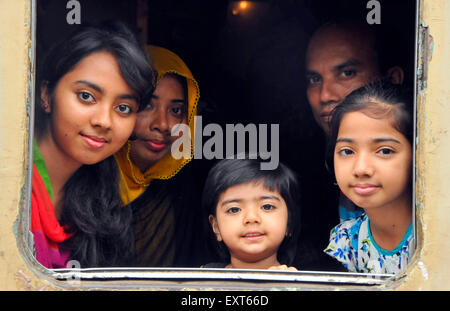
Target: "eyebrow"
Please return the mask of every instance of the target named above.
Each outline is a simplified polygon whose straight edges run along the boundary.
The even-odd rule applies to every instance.
[[[355,59],[350,59],[344,62],[334,66],[332,70],[335,71],[340,71],[344,69],[344,68],[356,66],[361,66],[362,64],[361,62]]]
[[[269,199],[273,199],[281,202],[280,198],[278,196],[270,195],[262,195],[264,196],[257,197],[252,200],[257,200],[259,201]],[[223,206],[230,203],[238,203],[244,201],[243,199],[238,198],[234,198],[232,199],[226,200],[221,203],[221,206]]]
[[[173,99],[169,101],[172,103],[180,103],[184,104],[187,102],[183,99]],[[154,94],[152,94],[152,98],[157,99],[161,98],[160,97]]]
[[[383,138],[377,138],[373,139],[373,142],[377,143],[386,142],[393,142],[399,144],[401,144],[401,142],[393,138],[387,138],[381,137]],[[340,138],[336,140],[336,143],[343,142],[349,143],[353,143],[354,141],[353,139],[349,138]]]
[[[132,100],[136,102],[138,102],[138,97],[135,96],[131,94],[123,94],[118,97],[121,99],[128,99]]]
[[[79,80],[74,83],[75,84],[82,84],[87,86],[103,94],[104,92],[104,90],[99,86],[93,83],[86,80]]]
[[[314,70],[307,69],[305,72],[305,77],[316,76],[316,75],[320,76],[320,73]]]
[[[82,84],[87,86],[93,89],[102,94],[104,94],[105,93],[103,89],[99,86],[93,83],[86,80],[79,80],[74,83],[75,84]],[[121,99],[129,99],[138,102],[138,98],[135,95],[131,94],[123,94],[118,97]]]
[[[397,140],[393,138],[376,138],[375,140],[374,138],[374,142],[378,143],[383,142],[393,142],[399,144],[401,144],[400,141]]]
[[[355,59],[349,59],[349,60],[334,66],[332,69],[332,71],[337,72],[341,71],[346,68],[349,67],[361,66],[362,64],[363,63]],[[321,74],[314,70],[307,69],[305,72],[306,77],[307,76],[319,75]]]

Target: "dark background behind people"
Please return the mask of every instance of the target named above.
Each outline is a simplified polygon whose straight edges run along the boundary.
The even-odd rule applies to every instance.
[[[147,44],[159,45],[174,51],[187,63],[199,83],[201,92],[199,115],[203,115],[203,125],[214,122],[223,125],[227,123],[280,124],[280,160],[298,173],[301,179],[303,200],[301,245],[297,265],[301,270],[334,270],[339,268],[319,250],[326,248],[330,229],[338,223],[338,188],[333,186],[333,179],[325,168],[325,136],[314,120],[305,95],[304,61],[306,47],[310,36],[317,27],[331,19],[350,17],[365,20],[369,11],[366,0],[281,0],[237,1],[186,0],[79,0],[81,7],[81,24],[95,23],[118,18],[131,26]],[[381,25],[373,26],[386,29],[393,39],[386,38],[388,52],[397,52],[405,72],[405,84],[412,88],[414,80],[415,0],[379,0],[381,7]],[[56,0],[37,0],[37,64],[53,42],[62,39],[77,25],[67,25],[66,16],[70,9],[66,9],[66,1]],[[202,187],[208,170],[215,161],[193,160],[196,170],[196,184]]]

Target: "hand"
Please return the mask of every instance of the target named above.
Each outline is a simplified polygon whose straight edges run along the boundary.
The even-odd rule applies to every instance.
[[[289,267],[286,265],[281,265],[277,266],[272,266],[267,269],[270,270],[284,270],[295,271],[299,271],[294,267]]]

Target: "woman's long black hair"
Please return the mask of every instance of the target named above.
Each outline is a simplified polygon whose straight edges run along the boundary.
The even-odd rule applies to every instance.
[[[204,225],[209,235],[209,239],[213,245],[208,245],[217,258],[223,262],[229,262],[230,256],[227,248],[223,242],[218,242],[210,227],[207,223],[208,215],[212,215],[216,218],[216,209],[220,195],[232,186],[248,183],[256,183],[261,182],[263,186],[271,191],[278,191],[281,196],[285,200],[288,211],[287,235],[279,247],[277,254],[277,259],[281,264],[292,265],[297,251],[300,228],[300,214],[301,210],[300,201],[300,185],[296,175],[291,169],[281,163],[275,170],[261,170],[261,165],[262,161],[258,159],[225,159],[218,162],[210,171],[206,180],[203,192],[202,199],[203,218],[205,219]]]
[[[62,245],[69,249],[71,254],[70,259],[79,261],[82,268],[89,267],[127,266],[134,250],[134,231],[132,225],[132,214],[129,207],[124,207],[120,197],[119,186],[119,171],[113,156],[110,157],[94,165],[83,165],[72,175],[63,188],[64,193],[61,224],[67,226],[67,231],[76,233]],[[54,93],[59,80],[70,71],[83,59],[91,54],[98,52],[107,52],[115,57],[125,81],[139,97],[139,109],[143,108],[148,102],[154,88],[155,72],[148,61],[145,51],[129,28],[120,22],[109,22],[97,27],[87,26],[79,29],[68,39],[54,46],[48,54],[38,77],[38,85],[37,94],[40,94],[41,88],[45,88],[51,102],[54,101]],[[36,110],[36,134],[38,138],[48,134],[48,122],[52,116],[44,113],[38,104]]]

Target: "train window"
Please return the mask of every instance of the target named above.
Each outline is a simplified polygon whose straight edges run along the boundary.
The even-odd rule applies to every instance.
[[[64,111],[51,106],[61,100],[52,79],[60,83],[57,72],[49,72],[49,68],[72,74],[73,84],[67,83],[68,90],[75,90],[72,99],[94,107],[95,93],[106,98],[111,94],[119,96],[121,102],[114,111],[121,119],[123,132],[132,132],[123,109],[138,109],[131,85],[121,61],[116,59],[119,68],[100,69],[103,59],[92,59],[85,70],[105,80],[104,88],[76,76],[80,63],[63,57],[90,43],[89,38],[59,54],[52,47],[58,42],[67,42],[72,33],[87,25],[96,25],[113,20],[121,22],[134,32],[148,53],[158,74],[174,73],[185,77],[181,92],[187,106],[171,106],[170,118],[184,120],[175,111],[185,114],[187,130],[195,129],[194,152],[189,162],[177,162],[172,147],[172,161],[162,161],[158,156],[169,144],[160,137],[147,136],[149,123],[133,129],[135,138],[147,141],[142,151],[151,158],[151,165],[137,165],[139,143],[125,143],[123,161],[132,171],[120,173],[137,187],[127,193],[128,213],[117,212],[131,225],[113,237],[101,232],[73,239],[84,228],[97,225],[112,229],[115,215],[110,222],[100,219],[88,224],[82,209],[87,204],[101,204],[96,192],[81,196],[73,211],[55,209],[55,217],[67,226],[59,227],[56,239],[67,242],[53,243],[42,237],[42,225],[31,217],[31,198],[27,203],[21,225],[26,230],[21,241],[24,257],[41,276],[64,288],[122,288],[133,287],[258,289],[327,286],[375,286],[403,277],[416,247],[416,228],[414,190],[416,168],[402,171],[412,179],[412,190],[405,186],[402,196],[411,208],[397,225],[401,227],[400,246],[375,242],[377,236],[363,210],[352,202],[352,196],[340,189],[342,180],[335,178],[326,156],[326,140],[333,130],[328,124],[331,109],[339,105],[350,92],[374,80],[383,80],[402,87],[411,98],[410,105],[415,109],[419,1],[355,0],[251,0],[247,1],[171,0],[104,0],[88,1],[34,0],[33,4],[35,68],[36,76],[32,81],[35,114],[31,123],[29,179],[37,187],[32,171],[33,165],[42,176],[40,186],[50,200],[67,190],[76,180],[66,178],[66,188],[50,185],[52,164],[64,158],[86,157],[85,162],[93,167],[97,163],[63,142],[74,131],[92,149],[100,150],[108,140],[91,136],[75,118],[84,114],[76,108],[66,111],[67,124],[59,128],[56,121],[64,119]],[[289,263],[296,271],[253,269],[220,269],[225,265],[217,264],[216,237],[211,229],[207,211],[202,210],[202,194],[209,170],[221,159],[239,157],[238,153],[259,159],[263,170],[272,170],[282,163],[298,175],[301,212],[297,222],[293,224],[298,240],[290,252]],[[330,242],[330,230],[346,218],[351,220],[350,232],[356,224],[367,229],[365,245],[347,250],[359,240],[348,234],[349,245],[345,250]],[[113,243],[127,243],[126,232],[133,236],[135,253],[126,263],[120,260],[121,251]],[[49,134],[63,152],[59,159],[46,148],[36,148]],[[376,152],[379,158],[387,159],[398,143],[392,139]],[[360,266],[352,269],[338,261],[359,254]],[[380,187],[366,183],[357,190],[363,198]],[[190,69],[168,68],[172,57],[182,61]],[[50,261],[50,268],[35,257],[43,248]],[[157,87],[168,75],[161,75],[151,101],[161,105]],[[377,250],[381,256],[372,260],[365,248]],[[160,162],[158,174],[143,174]],[[66,249],[77,249],[76,260],[67,256]],[[75,224],[81,229],[69,233],[63,229]],[[114,167],[122,160],[117,156],[107,164]],[[48,173],[42,173],[36,161],[48,167]],[[97,125],[103,122],[99,113],[94,113]],[[415,124],[411,148],[414,156],[415,145]],[[98,257],[87,252],[94,244]],[[46,57],[51,50],[51,66],[47,66]],[[77,192],[71,193],[72,203],[77,201]],[[68,201],[60,201],[54,206],[67,206]],[[84,196],[93,196],[92,203],[85,200]],[[112,81],[116,73],[122,82]],[[90,184],[87,190],[102,188]],[[110,168],[97,166],[97,172]],[[77,258],[94,264],[87,266]]]

